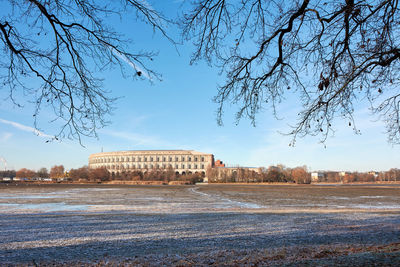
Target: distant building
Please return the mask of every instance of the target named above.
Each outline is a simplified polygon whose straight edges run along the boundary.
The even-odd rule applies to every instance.
[[[133,150],[131,151],[127,151],[105,152],[93,154],[89,156],[89,168],[97,168],[104,167],[111,173],[119,173],[125,171],[132,171],[136,170],[144,172],[155,169],[165,170],[171,168],[177,173],[181,174],[192,173],[196,173],[196,172],[205,174],[207,169],[214,166],[214,157],[212,154],[204,153],[192,150]]]
[[[321,172],[315,172],[311,173],[311,182],[318,182],[322,181],[325,177],[325,173]]]
[[[255,167],[245,167],[237,166],[235,167],[222,167],[214,168],[211,170],[211,174],[207,174],[209,175],[209,180],[216,182],[216,181],[235,182],[255,182],[256,180],[254,174],[258,174],[261,172],[261,168]]]
[[[379,175],[379,172],[373,171],[369,171],[368,174],[371,175],[373,175],[376,179]]]

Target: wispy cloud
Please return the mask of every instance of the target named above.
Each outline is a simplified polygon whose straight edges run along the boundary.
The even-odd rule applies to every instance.
[[[5,120],[0,118],[0,123],[7,124],[13,126],[13,127],[26,132],[30,132],[35,134],[36,135],[40,137],[49,138],[53,138],[53,136],[48,135],[32,127],[27,126],[16,122]]]
[[[120,53],[116,50],[114,48],[110,47],[111,51],[121,59],[133,68],[136,72],[140,72],[142,76],[146,77],[147,79],[152,80],[152,79],[148,73],[142,68],[128,58],[124,55]]]

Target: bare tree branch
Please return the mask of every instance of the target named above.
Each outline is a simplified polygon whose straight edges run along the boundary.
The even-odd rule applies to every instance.
[[[9,86],[9,97],[15,104],[22,106],[15,97],[16,93],[28,95],[35,107],[33,115],[35,128],[39,129],[38,118],[41,110],[45,108],[52,108],[54,115],[54,119],[61,127],[54,137],[56,139],[65,137],[81,141],[82,136],[97,137],[96,130],[108,124],[106,116],[112,112],[115,99],[109,96],[109,91],[105,90],[102,84],[102,79],[94,74],[97,70],[94,68],[102,69],[119,66],[123,72],[127,67],[127,63],[137,70],[132,76],[141,78],[146,77],[151,80],[160,78],[159,74],[148,68],[146,62],[152,60],[156,53],[141,51],[137,53],[128,52],[126,48],[129,42],[108,25],[103,18],[109,16],[127,14],[132,11],[136,12],[136,18],[141,19],[163,35],[172,42],[166,31],[165,25],[170,22],[144,1],[138,0],[128,0],[117,3],[110,1],[105,2],[72,0],[45,1],[33,0],[22,1],[8,0],[8,7],[4,11],[0,21],[0,43],[3,50],[3,56],[0,60],[1,73],[0,78],[4,86]],[[38,81],[40,86],[31,86]]]
[[[389,140],[393,144],[400,143],[400,131],[398,101],[399,88],[400,46],[398,36],[400,31],[398,1],[383,0],[375,1],[360,0],[324,1],[301,0],[286,2],[251,0],[245,0],[235,3],[218,0],[198,0],[192,4],[191,11],[184,14],[183,35],[187,40],[193,40],[196,49],[193,55],[194,62],[203,58],[212,63],[214,59],[222,72],[226,72],[226,82],[219,88],[215,100],[218,105],[218,122],[222,125],[222,117],[225,104],[231,102],[238,105],[237,121],[246,116],[255,124],[257,113],[265,106],[271,105],[275,117],[277,106],[290,91],[299,95],[302,106],[297,122],[289,133],[293,138],[293,144],[298,136],[313,135],[320,136],[323,143],[334,129],[332,125],[339,118],[347,119],[346,123],[358,133],[353,116],[355,103],[365,100],[370,101],[372,113],[378,115],[385,122]]]

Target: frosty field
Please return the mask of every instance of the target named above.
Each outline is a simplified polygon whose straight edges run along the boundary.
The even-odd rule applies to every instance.
[[[187,265],[219,265],[238,256],[241,260],[244,255],[258,257],[267,251],[278,252],[284,248],[288,251],[297,248],[327,248],[334,249],[351,247],[363,249],[373,246],[383,246],[400,243],[400,186],[364,185],[306,185],[302,186],[276,185],[212,185],[190,186],[133,186],[87,185],[12,185],[1,184],[0,189],[0,260],[4,265],[23,264],[59,264],[107,262],[137,262],[153,265],[169,265],[184,259]],[[379,254],[391,264],[399,261],[399,252]],[[279,259],[268,261],[270,266],[290,257],[285,255]]]

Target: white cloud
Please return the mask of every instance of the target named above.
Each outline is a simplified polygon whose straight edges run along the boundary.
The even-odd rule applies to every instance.
[[[9,125],[13,126],[13,127],[26,132],[30,132],[35,134],[36,135],[40,137],[49,138],[53,138],[53,136],[48,135],[32,127],[27,126],[16,122],[5,120],[0,118],[0,123],[8,124]]]
[[[148,73],[139,66],[132,61],[124,55],[120,53],[116,50],[114,48],[110,47],[111,51],[121,59],[127,63],[129,65],[137,72],[141,72],[143,76],[150,80],[152,80],[152,79]]]

